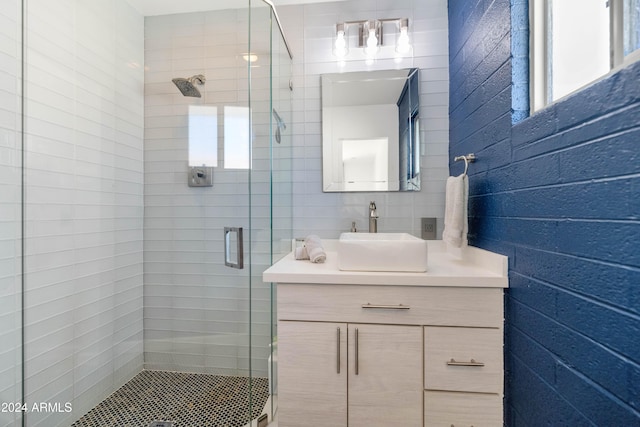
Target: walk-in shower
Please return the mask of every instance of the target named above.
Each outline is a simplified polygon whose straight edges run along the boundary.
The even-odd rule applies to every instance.
[[[278,123],[272,112],[276,110],[283,123],[291,124],[291,89],[291,57],[274,8],[268,0],[246,0],[233,9],[142,16],[129,0],[67,0],[64,8],[51,7],[50,2],[7,0],[0,11],[0,36],[5,41],[0,76],[7,84],[0,88],[0,288],[0,394],[2,427],[149,425],[172,420],[175,426],[243,426],[261,413],[274,389],[269,388],[269,372],[274,371],[276,339],[273,285],[262,281],[262,272],[290,248],[292,223],[291,132]],[[213,175],[212,186],[188,186],[190,143],[201,140],[207,166]],[[226,229],[243,230],[243,244],[225,250]],[[243,269],[225,266],[226,255],[235,257],[241,245],[244,252]],[[249,51],[257,58],[250,63],[243,59]],[[275,399],[271,399],[266,412],[273,413]]]

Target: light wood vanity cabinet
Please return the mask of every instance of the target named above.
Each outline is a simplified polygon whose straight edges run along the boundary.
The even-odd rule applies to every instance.
[[[503,361],[503,288],[311,284],[278,284],[278,391],[278,419],[280,427],[298,427],[306,425],[387,427],[456,426],[493,427],[502,425]]]

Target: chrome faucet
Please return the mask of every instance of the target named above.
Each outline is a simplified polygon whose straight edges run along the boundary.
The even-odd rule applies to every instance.
[[[371,201],[369,205],[369,233],[377,233],[377,223],[378,217],[376,205],[374,201]]]

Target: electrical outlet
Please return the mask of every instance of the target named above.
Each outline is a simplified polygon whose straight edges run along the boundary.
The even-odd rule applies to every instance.
[[[429,240],[436,240],[437,226],[436,218],[421,218],[421,235],[422,239]]]

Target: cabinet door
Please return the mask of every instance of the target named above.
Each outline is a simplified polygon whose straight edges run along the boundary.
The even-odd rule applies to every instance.
[[[347,325],[339,323],[327,323],[280,321],[278,327],[278,418],[280,427],[293,427],[323,425],[335,427],[347,427]]]
[[[349,427],[421,426],[423,393],[422,375],[422,326],[405,326],[358,324],[349,324]]]

